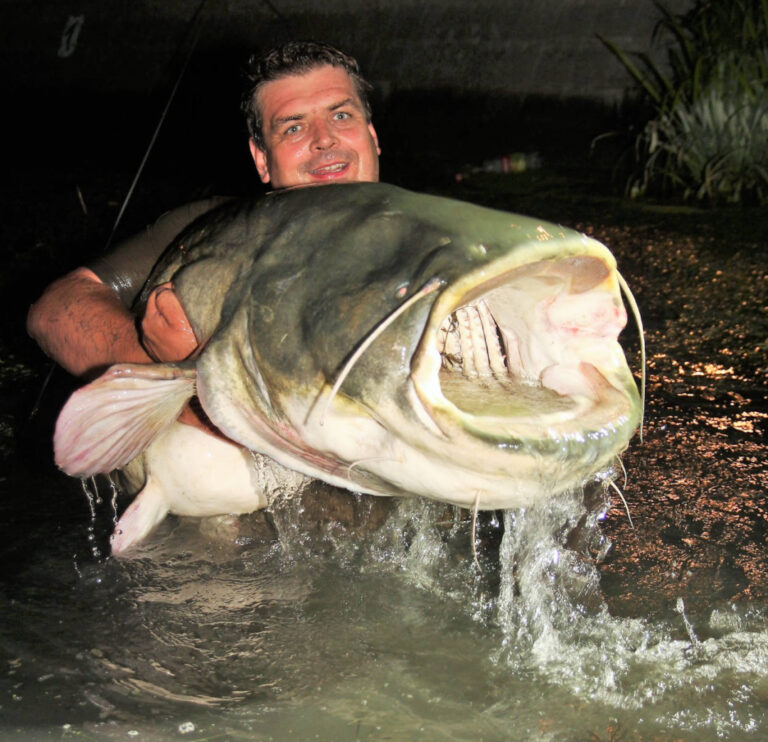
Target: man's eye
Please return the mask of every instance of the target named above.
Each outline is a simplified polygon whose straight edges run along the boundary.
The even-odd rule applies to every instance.
[[[291,126],[286,129],[284,133],[288,135],[292,135],[298,133],[300,130],[301,126],[297,124]]]
[[[345,120],[351,117],[351,115],[349,112],[339,111],[334,113],[334,119],[337,120]]]

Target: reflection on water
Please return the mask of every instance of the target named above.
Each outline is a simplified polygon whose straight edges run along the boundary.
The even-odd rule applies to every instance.
[[[423,502],[360,498],[319,487],[306,498],[283,502],[274,513],[221,522],[204,534],[193,521],[168,519],[134,560],[102,559],[113,517],[109,490],[104,490],[93,521],[79,484],[40,466],[17,461],[1,479],[3,616],[0,626],[0,727],[3,739],[278,740],[291,739],[570,740],[671,740],[764,739],[768,731],[768,520],[766,475],[768,285],[759,249],[734,249],[725,268],[712,246],[637,230],[612,229],[596,233],[613,247],[643,310],[647,329],[649,388],[644,443],[634,441],[624,458],[629,480],[616,479],[630,505],[634,531],[616,494],[600,482],[525,511],[480,515],[476,535],[478,567],[473,560],[471,519],[451,508]],[[629,331],[628,353],[638,353]]]

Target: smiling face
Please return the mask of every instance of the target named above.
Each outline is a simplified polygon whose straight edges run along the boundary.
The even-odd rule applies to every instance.
[[[302,185],[332,182],[379,181],[378,157],[380,151],[374,126],[366,119],[365,112],[351,78],[343,68],[324,64],[301,75],[290,75],[265,83],[256,94],[263,121],[264,151],[250,139],[251,152],[262,182],[269,183],[276,189]]]

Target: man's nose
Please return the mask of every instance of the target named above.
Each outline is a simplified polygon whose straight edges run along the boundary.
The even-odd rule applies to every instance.
[[[332,149],[338,142],[335,133],[328,123],[324,122],[316,122],[313,128],[313,136],[312,145],[314,149],[321,150]]]

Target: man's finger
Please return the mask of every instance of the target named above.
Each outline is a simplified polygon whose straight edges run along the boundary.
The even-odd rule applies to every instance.
[[[169,282],[156,287],[151,293],[148,299],[145,314],[141,321],[142,341],[149,354],[158,361],[179,361],[188,358],[197,348],[199,344],[185,311],[173,289],[173,285]]]

